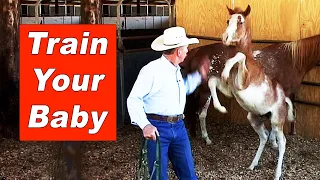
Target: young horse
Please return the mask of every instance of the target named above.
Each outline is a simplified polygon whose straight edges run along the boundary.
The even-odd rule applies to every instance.
[[[251,47],[251,43],[250,20],[248,16],[251,10],[249,5],[245,11],[243,11],[239,8],[233,10],[228,8],[229,13],[231,17],[228,21],[228,26],[223,34],[222,40],[224,44],[229,45],[233,42],[236,43],[236,47],[238,52],[234,57],[227,60],[221,75],[222,80],[227,83],[232,92],[233,95],[242,108],[249,112],[247,117],[252,126],[259,136],[260,142],[259,147],[249,169],[253,170],[257,165],[269,136],[269,133],[261,120],[260,116],[267,116],[271,121],[271,125],[272,129],[270,133],[270,139],[275,146],[279,145],[279,155],[277,167],[275,175],[275,179],[279,179],[281,175],[282,169],[283,158],[285,151],[286,143],[286,139],[283,132],[283,127],[287,114],[293,110],[291,100],[285,96],[285,92],[280,84],[265,73],[264,68],[262,64],[254,60],[253,53]],[[288,120],[294,120],[293,116],[288,116]],[[279,141],[277,145],[276,139]],[[286,104],[288,104],[288,111]]]

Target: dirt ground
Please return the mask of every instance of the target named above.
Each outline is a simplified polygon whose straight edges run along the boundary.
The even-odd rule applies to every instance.
[[[264,179],[273,179],[274,171],[277,160],[277,151],[271,148],[270,144],[267,144],[260,160],[259,166],[255,171],[246,170],[253,158],[258,147],[259,141],[258,136],[249,125],[241,124],[236,124],[225,121],[212,121],[207,124],[210,137],[213,143],[209,146],[201,139],[199,129],[197,138],[191,138],[191,142],[195,159],[196,169],[199,179]],[[106,179],[110,180],[125,179],[135,179],[141,143],[141,131],[131,125],[127,125],[118,132],[118,137],[117,142],[83,142],[81,150],[81,155],[82,175],[83,179]],[[0,142],[0,178],[8,180],[15,179],[50,179],[52,176],[57,164],[59,152],[59,143],[55,142],[20,142],[9,139],[2,139]],[[287,141],[287,147],[284,160],[283,179],[290,180],[305,179],[320,180],[320,141],[304,139],[296,135],[292,136],[286,135]],[[170,165],[169,169],[170,179],[176,179]]]

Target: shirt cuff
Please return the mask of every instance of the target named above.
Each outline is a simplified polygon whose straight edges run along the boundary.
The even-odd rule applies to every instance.
[[[138,122],[133,121],[132,124],[138,125],[141,129],[142,129],[149,124],[151,124],[147,119],[143,119]]]

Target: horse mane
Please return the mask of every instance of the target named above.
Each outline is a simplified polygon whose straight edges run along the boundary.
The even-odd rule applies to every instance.
[[[295,41],[289,43],[285,43],[284,46],[285,49],[291,51],[293,67],[297,67],[300,71],[301,70],[308,65],[313,61],[315,62],[315,59],[319,59],[317,60],[320,61],[320,35],[317,35],[313,36]]]

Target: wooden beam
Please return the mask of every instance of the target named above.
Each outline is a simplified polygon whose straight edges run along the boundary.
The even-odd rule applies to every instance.
[[[168,4],[169,12],[169,27],[173,26],[172,25],[172,16],[171,9],[172,11],[170,0],[166,0],[167,4]]]
[[[118,49],[123,49],[123,45],[121,37],[121,27],[120,12],[120,7],[123,1],[124,0],[119,0],[118,4],[117,5],[117,41]]]
[[[39,5],[41,1],[42,0],[37,0],[37,2],[35,8],[35,24],[39,24]]]
[[[315,106],[320,106],[320,103],[318,102],[310,102],[299,100],[294,100],[295,103],[303,104]]]
[[[316,86],[320,86],[320,83],[315,82],[303,81],[302,82],[303,85]]]
[[[140,16],[141,15],[140,10],[140,0],[137,0],[137,15]]]
[[[19,0],[0,0],[0,7],[1,11],[0,22],[0,84],[0,97],[1,101],[0,106],[0,126],[0,130],[5,131],[0,133],[1,134],[8,135],[6,132],[13,130],[18,130],[19,124],[19,58],[20,48],[19,43],[20,39],[19,37],[20,13],[19,6],[20,8]]]
[[[55,0],[55,14],[57,17],[59,13],[58,4],[59,6],[58,1],[59,0]]]
[[[101,0],[82,0],[81,7],[81,24],[100,24],[102,23],[101,8]]]

